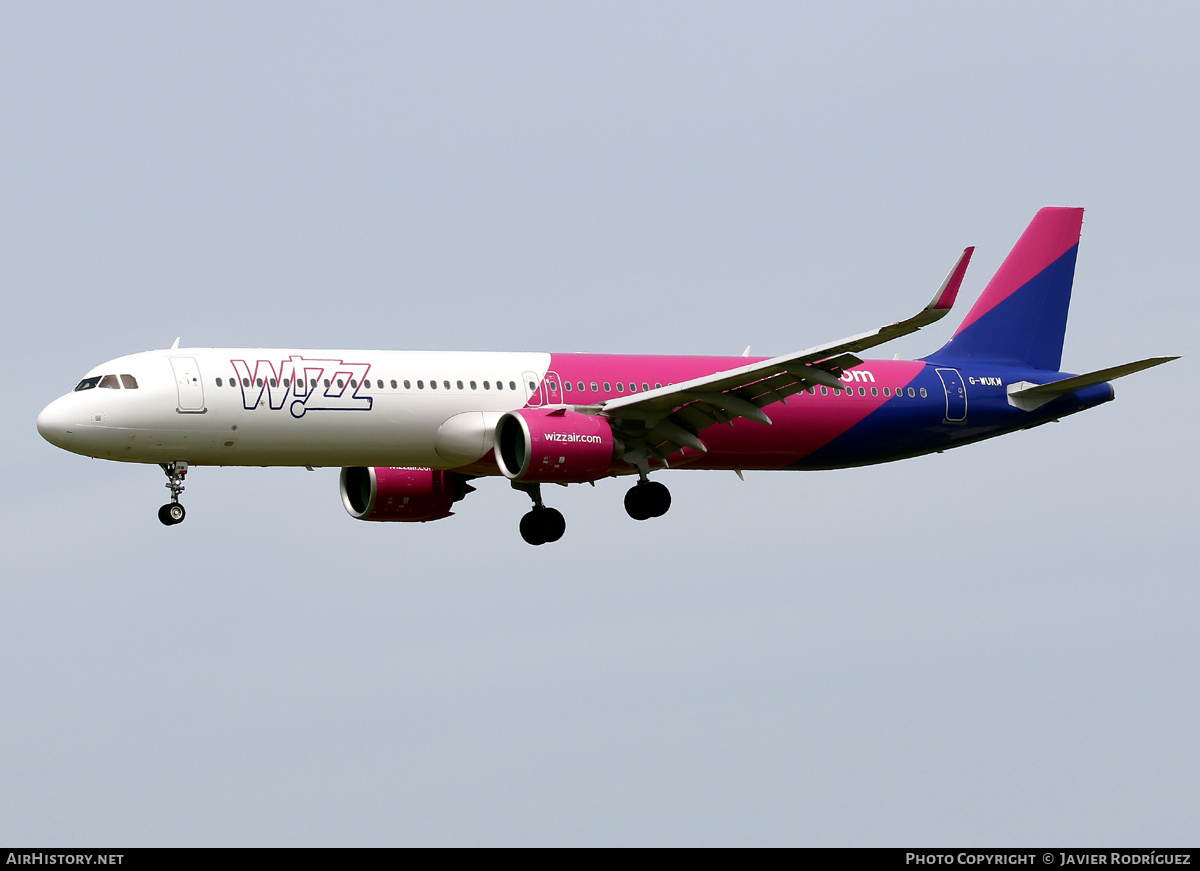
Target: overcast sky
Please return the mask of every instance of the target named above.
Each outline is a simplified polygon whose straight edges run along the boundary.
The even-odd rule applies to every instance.
[[[0,843],[46,845],[366,845],[423,844],[1180,845],[1200,840],[1200,680],[1195,383],[1199,14],[1186,4],[406,3],[5,3],[0,6],[0,266],[8,402],[0,421],[3,574],[0,596]],[[168,344],[441,349],[780,354],[893,322],[922,307],[965,245],[978,245],[956,314],[877,353],[923,355],[944,343],[1038,207],[1087,207],[1063,366],[1078,373],[1162,353],[1186,358],[1117,383],[1117,402],[1030,432],[883,467],[814,473],[664,473],[675,502],[665,518],[637,524],[620,507],[627,480],[546,492],[569,522],[562,542],[533,549],[516,532],[529,499],[489,479],[448,520],[418,525],[356,523],[337,499],[337,469],[195,469],[188,477],[186,524],[167,529],[154,516],[167,494],[160,469],[87,459],[55,449],[36,434],[36,413],[104,359]]]

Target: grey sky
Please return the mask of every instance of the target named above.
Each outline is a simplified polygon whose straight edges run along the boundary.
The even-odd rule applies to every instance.
[[[684,4],[7,4],[0,8],[0,247],[8,401],[1,423],[4,579],[0,586],[0,842],[45,844],[1181,844],[1200,836],[1200,730],[1194,378],[1198,14],[1182,4],[812,4]],[[569,524],[559,545],[531,549],[516,533],[528,499],[488,480],[448,520],[415,526],[355,523],[339,505],[335,470],[197,469],[188,478],[186,525],[164,530],[153,516],[166,493],[159,469],[81,459],[40,440],[35,414],[101,360],[167,344],[224,345],[699,353],[786,352],[900,319],[923,305],[965,244],[978,245],[957,316],[879,352],[922,355],[943,342],[1039,206],[1087,207],[1063,366],[1079,372],[1167,352],[1186,359],[1117,384],[1118,402],[1037,430],[901,464],[823,474],[667,473],[675,504],[664,519],[635,524],[620,509],[626,481],[549,492]]]

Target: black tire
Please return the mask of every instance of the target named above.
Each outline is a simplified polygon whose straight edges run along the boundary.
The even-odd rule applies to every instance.
[[[624,503],[625,509],[630,517],[639,521],[643,521],[651,517],[650,509],[643,485],[639,484],[631,488],[624,497]]]
[[[538,511],[534,509],[525,514],[521,519],[519,528],[522,538],[529,544],[537,546],[546,543],[545,528]]]
[[[671,505],[671,495],[669,489],[661,483],[656,481],[650,481],[642,485],[645,489],[645,500],[649,510],[649,517],[659,517],[667,513]]]
[[[182,522],[185,518],[186,514],[183,504],[173,502],[162,505],[158,512],[159,521],[168,526],[175,525]]]
[[[559,510],[551,508],[545,508],[541,513],[540,521],[545,543],[556,542],[562,538],[566,528],[565,518]]]

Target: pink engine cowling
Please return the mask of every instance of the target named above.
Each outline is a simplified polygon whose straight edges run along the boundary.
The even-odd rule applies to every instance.
[[[473,490],[463,475],[425,468],[350,467],[341,469],[340,490],[343,503],[348,513],[356,519],[374,521],[423,522],[451,516],[451,505]]]
[[[607,475],[619,451],[619,445],[606,418],[560,409],[523,409],[505,414],[497,424],[495,441],[497,462],[503,474],[512,480],[533,483],[567,483],[591,481]]]

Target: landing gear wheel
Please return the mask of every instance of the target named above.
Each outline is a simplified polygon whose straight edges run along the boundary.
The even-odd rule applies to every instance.
[[[526,543],[537,546],[546,543],[537,510],[534,509],[522,516],[520,523],[520,534]]]
[[[533,509],[524,515],[520,522],[520,532],[523,539],[528,543],[536,546],[546,543],[558,541],[564,535],[566,524],[563,515],[557,509],[541,507]]]
[[[186,515],[185,507],[179,503],[168,503],[160,507],[158,513],[158,517],[161,523],[168,526],[175,525],[182,522]]]
[[[625,508],[630,517],[639,521],[664,515],[669,509],[671,504],[671,496],[669,490],[662,483],[655,481],[642,481],[629,490],[624,499]]]
[[[552,508],[544,508],[542,514],[542,526],[545,537],[547,543],[559,541],[565,532],[566,524],[565,519],[559,510]]]

